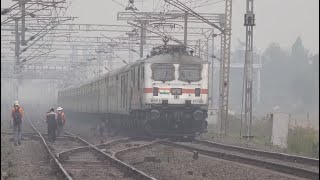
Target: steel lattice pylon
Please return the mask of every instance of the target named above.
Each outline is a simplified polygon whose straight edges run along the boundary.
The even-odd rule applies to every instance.
[[[231,37],[231,30],[232,8],[232,0],[226,0],[225,15],[223,26],[224,31],[221,35],[221,56],[222,60],[220,64],[220,79],[219,100],[219,115],[220,131],[220,135],[224,134],[225,135],[227,134],[228,124],[228,106],[229,90],[229,86],[230,64],[230,59]]]

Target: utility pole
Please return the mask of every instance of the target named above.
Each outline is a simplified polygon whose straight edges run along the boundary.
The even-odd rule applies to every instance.
[[[260,67],[257,71],[257,103],[259,104],[261,100],[261,69]],[[261,55],[259,52],[259,62],[260,66],[262,64],[261,61]]]
[[[14,19],[15,23],[15,51],[16,61],[16,65],[20,64],[19,63],[19,59],[20,45],[20,41],[19,26],[19,19],[17,18]]]
[[[211,102],[211,107],[213,110],[214,102],[214,97],[213,99],[214,93],[214,39],[216,35],[215,33],[214,35],[214,28],[212,31],[212,52],[211,67],[211,100],[210,98]]]
[[[244,25],[246,28],[246,40],[245,61],[245,87],[245,113],[246,135],[247,140],[251,140],[252,134],[251,130],[252,122],[252,90],[253,82],[252,84],[253,78],[253,26],[255,26],[255,16],[253,12],[253,0],[247,0],[246,9],[246,13],[244,19]]]
[[[19,70],[18,67],[19,69],[20,60],[19,55],[20,57],[20,42],[19,25],[19,18],[16,18],[14,19],[15,23],[15,51],[16,61],[14,71],[15,69],[15,74],[17,75]],[[18,86],[20,81],[18,77],[14,90],[15,88],[15,95],[14,95],[16,100],[18,100],[18,93],[19,91]]]
[[[140,36],[140,58],[143,58],[143,39],[144,29],[144,25],[145,24],[141,23]]]
[[[144,48],[143,50],[144,46],[143,46],[146,42],[146,26],[148,22],[146,21],[141,21],[140,24],[141,24],[140,31],[140,58],[143,58],[143,52]]]
[[[186,48],[188,44],[187,43],[187,27],[188,21],[187,23],[188,19],[188,11],[185,11],[184,24],[184,45]]]
[[[25,22],[26,10],[25,6],[26,2],[25,4],[24,0],[20,0],[21,10],[21,45],[24,46],[26,45],[25,34]]]

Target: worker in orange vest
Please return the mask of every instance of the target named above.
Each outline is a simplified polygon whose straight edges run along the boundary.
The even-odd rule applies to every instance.
[[[11,115],[13,119],[13,123],[14,139],[14,145],[17,146],[17,144],[21,145],[21,128],[23,113],[23,108],[20,106],[18,101],[16,101],[15,100],[14,105],[12,108]]]
[[[54,112],[54,108],[50,108],[50,112],[48,112],[46,116],[46,120],[48,125],[48,138],[49,142],[55,142],[56,138],[56,130],[57,126],[56,113]]]
[[[57,110],[58,111],[57,116],[57,121],[58,125],[57,130],[57,135],[60,136],[58,135],[63,135],[64,131],[64,129],[63,131],[66,120],[65,115],[66,114],[62,111],[63,109],[62,107],[58,107]]]

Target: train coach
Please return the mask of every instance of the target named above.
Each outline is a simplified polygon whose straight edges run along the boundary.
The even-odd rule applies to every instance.
[[[151,135],[160,136],[184,136],[193,137],[201,133],[206,130],[207,122],[206,123],[208,104],[208,62],[194,56],[182,46],[164,45],[153,49],[150,56],[108,73],[100,77],[80,85],[67,88],[58,92],[58,103],[68,111],[83,113],[100,114],[103,119],[109,122],[108,124],[114,126],[122,126],[127,128],[140,129]]]

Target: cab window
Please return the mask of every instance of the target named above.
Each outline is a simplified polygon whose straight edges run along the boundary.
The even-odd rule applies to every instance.
[[[158,64],[153,64],[151,65],[152,73],[152,79],[156,81],[171,81],[175,79],[174,76],[175,69],[173,64],[162,64],[156,63]]]
[[[196,82],[201,80],[201,75],[202,67],[201,65],[193,64],[187,64],[189,65],[184,64],[179,66],[179,80],[189,82]]]

